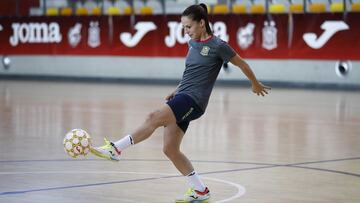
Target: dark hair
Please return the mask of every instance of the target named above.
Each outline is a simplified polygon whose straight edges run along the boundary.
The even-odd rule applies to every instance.
[[[203,19],[205,22],[206,32],[211,35],[213,34],[213,33],[210,27],[208,17],[208,13],[207,6],[204,4],[202,3],[198,5],[192,5],[187,8],[183,11],[182,16],[184,16],[188,17],[194,21],[200,22]]]

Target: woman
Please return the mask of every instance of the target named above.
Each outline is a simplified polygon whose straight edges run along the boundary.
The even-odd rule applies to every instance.
[[[209,25],[206,5],[202,4],[198,5],[193,5],[185,9],[182,15],[181,20],[185,33],[190,36],[189,47],[188,53],[186,59],[186,67],[181,81],[176,90],[166,97],[167,102],[160,108],[149,114],[144,123],[132,134],[128,135],[116,142],[110,142],[105,139],[105,145],[101,147],[96,147],[92,149],[92,153],[103,158],[111,160],[119,160],[120,153],[130,146],[138,143],[146,139],[159,127],[164,126],[164,140],[163,151],[179,171],[183,175],[187,178],[191,187],[184,196],[176,200],[176,202],[200,202],[208,200],[210,196],[209,190],[202,181],[189,160],[180,150],[180,144],[190,122],[200,117],[206,109],[210,95],[219,72],[223,63],[230,62],[241,69],[251,82],[253,92],[259,95],[264,96],[270,88],[265,86],[258,82],[254,74],[246,62],[242,60],[236,52],[225,42],[214,36]]]

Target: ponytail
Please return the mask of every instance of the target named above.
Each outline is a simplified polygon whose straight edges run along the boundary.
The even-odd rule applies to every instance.
[[[199,21],[203,20],[205,21],[205,25],[206,31],[209,35],[212,35],[213,33],[210,27],[208,17],[208,11],[207,6],[203,3],[198,4],[200,5],[192,5],[187,8],[183,11],[182,16],[184,16],[188,17],[194,21],[201,22]]]
[[[207,16],[208,14],[208,10],[207,6],[203,3],[200,3],[199,6],[201,6],[204,10],[206,14]]]

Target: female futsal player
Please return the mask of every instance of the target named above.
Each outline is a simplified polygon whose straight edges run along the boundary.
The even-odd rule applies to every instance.
[[[186,67],[181,81],[174,92],[173,92],[166,97],[167,102],[158,109],[148,115],[144,123],[136,130],[132,133],[115,142],[110,142],[105,139],[105,146],[91,148],[92,153],[100,157],[112,160],[119,160],[120,153],[128,147],[138,143],[150,137],[153,132],[159,127],[164,127],[164,138],[163,151],[179,171],[183,175],[189,180],[190,188],[183,197],[176,200],[176,202],[200,202],[208,200],[210,197],[209,189],[205,186],[189,160],[180,150],[180,145],[183,137],[191,121],[200,117],[205,111],[216,79],[223,63],[230,62],[240,68],[252,83],[252,91],[258,95],[264,96],[270,88],[261,84],[257,79],[247,63],[225,42],[213,35],[209,25],[206,5],[202,4],[198,5],[193,5],[185,9],[182,15],[181,20],[185,33],[189,35],[191,39],[188,43],[189,47],[186,59]]]

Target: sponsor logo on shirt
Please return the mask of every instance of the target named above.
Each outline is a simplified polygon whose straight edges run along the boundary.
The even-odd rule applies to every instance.
[[[210,49],[211,48],[207,46],[203,46],[203,47],[200,53],[201,55],[206,56],[209,54]]]

